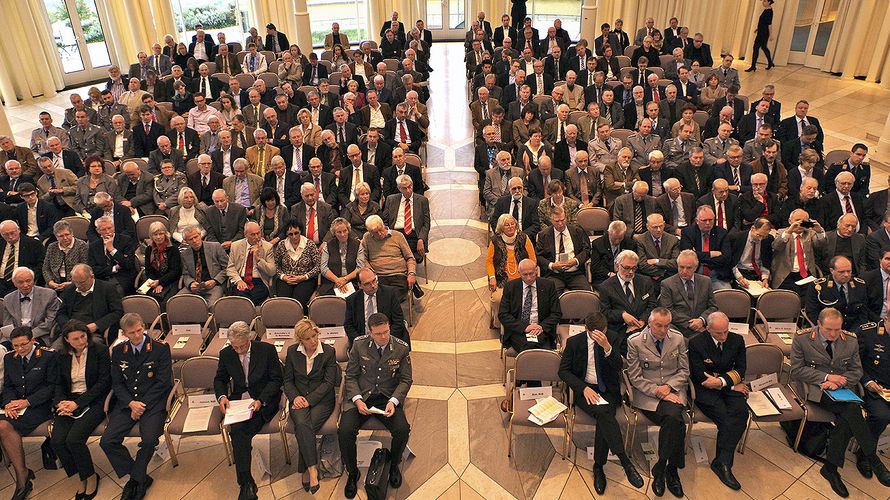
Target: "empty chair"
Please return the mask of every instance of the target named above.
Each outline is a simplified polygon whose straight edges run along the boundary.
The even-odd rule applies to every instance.
[[[583,325],[587,315],[593,312],[599,312],[601,308],[599,297],[596,293],[586,290],[570,290],[563,293],[559,298],[561,313],[561,318],[560,323],[557,327],[557,334],[559,342],[559,349],[562,350],[569,337],[570,325]]]
[[[170,327],[170,331],[165,338],[171,349],[171,356],[174,361],[187,359],[199,355],[205,340],[211,332],[210,326],[213,318],[206,300],[201,296],[190,294],[179,294],[170,298],[167,303],[167,317]]]
[[[537,427],[539,425],[529,420],[529,409],[536,404],[536,400],[522,400],[519,395],[519,388],[515,381],[534,381],[554,383],[560,380],[558,375],[560,356],[557,352],[545,349],[530,349],[522,352],[516,357],[515,368],[510,371],[508,378],[510,383],[508,387],[512,400],[510,420],[508,426],[508,457],[512,455],[514,426]],[[565,410],[558,418],[542,426],[546,428],[563,428],[563,445],[560,454],[565,460],[568,444],[568,424],[567,415]],[[554,387],[553,392],[555,398],[566,401],[566,394]]]
[[[846,150],[833,150],[826,153],[824,159],[824,163],[826,167],[827,167],[833,164],[845,161],[849,158],[850,152]]]
[[[784,356],[781,349],[777,345],[759,343],[746,346],[747,367],[744,382],[748,383],[766,375],[776,374],[777,380],[781,380],[784,364]],[[796,392],[787,384],[779,382],[773,386],[778,387],[792,407],[791,409],[781,410],[779,415],[757,416],[750,411],[746,430],[739,449],[740,453],[744,453],[749,429],[752,420],[759,422],[777,422],[797,420],[801,420],[801,424],[797,435],[792,445],[793,450],[797,451],[804,425],[807,419],[807,409],[802,403]]]
[[[296,341],[294,337],[294,328],[298,321],[303,318],[303,306],[295,299],[287,297],[273,297],[264,301],[260,308],[260,316],[264,331],[264,340],[274,345],[279,354],[279,358],[283,360],[286,356],[287,350]],[[277,330],[270,333],[270,329]],[[286,328],[290,332],[284,332]]]
[[[237,296],[226,296],[219,299],[213,304],[212,309],[215,326],[215,334],[207,346],[204,351],[205,355],[217,356],[220,350],[228,344],[228,339],[226,335],[226,331],[231,324],[237,321],[243,321],[249,325],[251,332],[255,332],[257,317],[256,308],[249,298]]]
[[[786,356],[790,355],[791,349],[791,340],[796,332],[796,327],[801,313],[801,299],[795,292],[781,289],[767,290],[756,300],[754,324],[754,332],[761,342],[777,345]],[[795,331],[779,335],[775,332],[775,327],[770,327],[771,322],[794,323]]]

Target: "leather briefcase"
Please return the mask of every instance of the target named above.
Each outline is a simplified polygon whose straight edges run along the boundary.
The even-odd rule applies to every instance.
[[[391,463],[391,453],[389,449],[385,448],[378,448],[373,454],[365,481],[365,489],[368,500],[385,500],[387,493],[389,482],[389,475]]]

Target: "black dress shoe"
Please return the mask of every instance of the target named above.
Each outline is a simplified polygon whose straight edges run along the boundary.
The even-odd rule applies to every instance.
[[[401,486],[402,482],[402,475],[397,464],[391,465],[389,479],[389,483],[392,488],[397,489]]]
[[[29,479],[22,488],[16,490],[12,496],[12,500],[26,500],[33,489],[33,483]]]
[[[142,500],[146,495],[148,490],[151,486],[153,482],[153,478],[150,476],[146,476],[145,480],[141,482],[138,482],[133,494],[133,500]]]
[[[659,470],[656,465],[652,470],[652,490],[655,495],[659,497],[663,496],[665,491],[665,478],[664,469]]]
[[[593,482],[594,488],[597,494],[602,495],[604,494],[607,484],[606,475],[605,477],[603,466],[599,465],[593,465]]]
[[[756,67],[752,66],[745,70],[745,72],[754,72],[756,71]]]
[[[254,481],[248,481],[241,485],[239,496],[239,500],[257,500],[257,487]]]
[[[820,474],[826,479],[834,492],[839,496],[846,499],[849,495],[848,491],[841,477],[836,468],[830,471],[825,465],[820,470]]]
[[[353,498],[357,495],[358,482],[361,475],[359,471],[354,474],[350,473],[349,472],[346,484],[344,490],[344,496],[349,499]]]
[[[865,478],[868,479],[872,478],[873,474],[872,468],[868,458],[860,451],[856,453],[857,458],[856,462],[856,466],[861,475]]]
[[[873,470],[874,474],[882,485],[886,486],[890,486],[890,472],[876,454],[872,459],[871,466],[872,471]]]
[[[673,467],[665,470],[665,480],[667,489],[676,497],[680,498],[684,497],[684,493],[676,467]]]
[[[82,496],[82,500],[92,500],[97,496],[99,485],[101,478],[102,477],[95,473],[96,483],[95,487],[91,493],[84,492]]]
[[[766,70],[770,70],[771,68],[775,67],[775,64],[771,63],[769,63],[766,68]]]
[[[722,463],[712,462],[710,466],[711,470],[715,473],[722,483],[733,490],[737,490],[741,489],[741,485],[733,475],[730,467],[726,464]]]
[[[308,492],[313,495],[320,489],[320,483],[314,486],[310,486]]]
[[[302,482],[302,486],[304,490],[304,491],[308,492],[310,489],[310,483],[308,482]]]
[[[124,486],[120,500],[132,500],[135,491],[138,483],[134,480],[130,479]]]
[[[644,484],[644,480],[636,469],[633,463],[628,462],[628,463],[621,465],[624,469],[626,477],[629,483],[633,486],[637,488],[641,488]]]

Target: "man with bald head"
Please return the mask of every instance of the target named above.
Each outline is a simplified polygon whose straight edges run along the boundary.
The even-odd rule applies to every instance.
[[[153,199],[154,179],[148,172],[144,171],[133,161],[125,161],[121,167],[121,172],[116,178],[121,198],[119,203],[123,206],[128,208],[131,212],[138,211],[140,216],[154,214],[157,209]]]
[[[848,171],[842,171],[836,176],[833,191],[829,191],[830,187],[826,186],[825,193],[822,198],[823,204],[825,227],[829,231],[837,228],[838,221],[841,215],[851,213],[861,219],[865,214],[863,197],[852,191],[855,181],[855,175]],[[865,234],[867,230],[867,223],[857,224],[856,230]]]
[[[815,246],[817,261],[824,274],[828,272],[831,260],[836,256],[843,256],[848,258],[852,264],[852,270],[855,276],[860,276],[867,271],[867,252],[866,237],[855,231],[860,222],[854,214],[844,214],[839,219],[835,230],[827,232],[825,238],[817,242]],[[876,321],[880,318],[873,318],[868,321]]]
[[[559,301],[553,281],[537,276],[537,269],[534,261],[525,258],[517,266],[521,278],[508,281],[504,287],[498,318],[504,329],[503,347],[512,348],[518,353],[528,349],[555,349],[556,333],[556,326],[561,317]]]
[[[658,209],[655,198],[649,195],[649,187],[647,183],[643,181],[636,181],[633,185],[631,192],[617,197],[612,206],[612,219],[625,222],[632,234],[641,234],[646,231],[646,225],[647,217],[651,214],[657,213]]]
[[[63,325],[70,320],[78,320],[86,323],[90,335],[93,339],[106,343],[113,342],[117,337],[119,322],[123,314],[122,297],[113,284],[95,278],[92,268],[84,262],[74,266],[71,272],[71,283],[64,288],[59,294],[61,303],[56,316],[56,324]],[[107,339],[104,333],[108,330]]]
[[[253,221],[249,221],[244,226],[243,230],[244,238],[235,241],[231,244],[226,274],[232,284],[231,294],[248,298],[256,305],[261,304],[270,294],[272,278],[276,275],[276,265],[273,257],[272,244],[265,240],[259,224]]]

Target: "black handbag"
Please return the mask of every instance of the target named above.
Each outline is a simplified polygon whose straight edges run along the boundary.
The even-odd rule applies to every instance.
[[[365,481],[365,489],[368,500],[384,500],[386,499],[389,482],[389,474],[391,463],[391,453],[389,449],[385,448],[378,448],[373,454]]]
[[[824,422],[806,422],[803,430],[797,452],[814,459],[820,460],[826,449],[831,425]],[[785,431],[787,443],[793,447],[794,442],[800,427],[802,420],[795,420],[780,422],[780,426]]]

